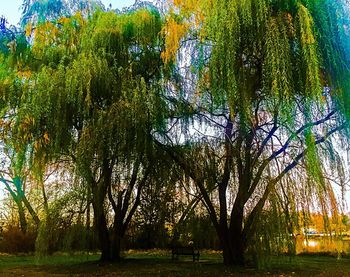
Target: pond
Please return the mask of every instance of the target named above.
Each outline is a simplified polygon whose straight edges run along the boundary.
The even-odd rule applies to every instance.
[[[312,252],[316,253],[321,252],[326,252],[339,253],[341,252],[346,253],[350,253],[350,238],[346,237],[346,238],[324,237],[311,237],[307,238],[303,237],[299,237],[301,238],[297,238],[297,243],[296,250],[297,248],[297,253]]]

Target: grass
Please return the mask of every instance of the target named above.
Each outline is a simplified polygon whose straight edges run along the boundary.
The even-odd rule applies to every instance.
[[[193,263],[191,257],[182,257],[177,261],[172,261],[170,253],[164,250],[140,251],[131,250],[125,253],[125,258],[122,263],[110,264],[99,264],[97,254],[92,255],[80,254],[71,255],[59,253],[52,256],[39,259],[33,256],[20,256],[0,255],[0,276],[27,276],[31,277],[50,276],[161,276],[277,276],[281,277],[288,276],[350,276],[350,259],[346,258],[338,259],[334,257],[311,255],[298,256],[293,258],[285,257],[270,257],[264,266],[259,269],[252,268],[236,268],[226,267],[222,265],[222,257],[219,252],[211,251],[202,251],[200,261]]]

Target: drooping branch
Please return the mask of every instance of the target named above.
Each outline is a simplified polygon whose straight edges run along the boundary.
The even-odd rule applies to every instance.
[[[155,139],[156,144],[166,151],[166,152],[184,171],[187,176],[191,177],[199,189],[203,197],[203,201],[208,211],[210,217],[215,227],[218,228],[219,225],[218,220],[214,206],[210,198],[203,179],[202,177],[198,176],[198,174],[194,171],[193,166],[189,165],[186,161],[184,157],[181,157],[181,155],[171,147],[164,145],[158,141],[156,140]]]
[[[121,212],[122,213],[121,216],[124,217],[129,207],[129,203],[132,192],[137,181],[137,178],[141,164],[141,157],[139,157],[135,162],[133,166],[132,174],[128,186],[122,205]]]
[[[263,141],[256,154],[254,158],[252,163],[253,165],[257,162],[264,150],[267,144],[274,135],[277,130],[278,130],[277,122],[277,118],[275,115],[274,120],[273,127],[271,129],[268,133],[268,134]]]
[[[267,158],[262,162],[258,169],[254,179],[249,190],[249,194],[251,195],[253,193],[257,186],[265,169],[272,160],[273,160],[282,153],[286,151],[293,139],[297,137],[297,136],[308,128],[312,127],[317,126],[326,122],[332,118],[332,117],[336,112],[337,111],[332,111],[325,117],[317,121],[308,123],[299,128],[297,131],[290,135],[286,142],[282,145],[280,149],[274,152]],[[270,140],[273,134],[272,134],[270,138],[269,137]],[[266,137],[268,138],[270,134]]]
[[[311,149],[308,147],[297,155],[292,162],[285,167],[278,175],[268,182],[263,195],[258,202],[248,217],[244,230],[247,236],[250,236],[253,231],[254,233],[254,225],[256,224],[257,220],[256,220],[263,208],[268,197],[275,186],[285,175],[298,165],[301,159],[305,157],[306,153]],[[328,137],[337,132],[345,128],[347,123],[344,123],[330,130],[323,136],[316,140],[314,144],[317,145],[322,143],[326,141]]]
[[[325,117],[317,121],[308,123],[299,128],[296,132],[291,135],[290,136],[282,147],[278,150],[273,153],[272,154],[268,159],[271,161],[287,149],[290,144],[293,140],[295,138],[301,133],[307,129],[313,127],[317,126],[324,123],[332,118],[332,117],[336,112],[337,111],[332,111]]]
[[[137,190],[136,197],[134,202],[123,224],[122,230],[123,234],[124,234],[135,212],[137,208],[140,204],[141,198],[141,193],[144,186],[145,186],[149,176],[151,173],[151,167],[149,166],[146,170],[143,177],[139,183]]]

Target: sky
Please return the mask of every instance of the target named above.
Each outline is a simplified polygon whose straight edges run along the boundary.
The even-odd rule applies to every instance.
[[[0,16],[2,15],[6,17],[9,23],[16,26],[19,21],[21,13],[20,8],[23,1],[24,0],[0,0]],[[117,8],[120,9],[124,7],[132,5],[135,1],[133,0],[101,0],[101,1],[107,8],[109,4],[112,4],[112,8],[115,9]]]

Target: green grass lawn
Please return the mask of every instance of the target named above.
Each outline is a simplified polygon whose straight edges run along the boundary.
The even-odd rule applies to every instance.
[[[99,264],[97,255],[77,254],[73,255],[59,254],[39,259],[33,256],[18,256],[0,255],[0,276],[93,276],[282,276],[350,276],[350,259],[346,258],[338,259],[334,257],[316,256],[298,256],[293,258],[285,257],[270,257],[261,269],[251,268],[233,268],[222,266],[222,258],[220,253],[211,251],[202,251],[201,254],[200,262],[192,262],[191,257],[182,257],[177,261],[172,261],[170,252],[160,250],[153,250],[151,251],[129,251],[125,253],[125,258],[122,263],[110,264]]]

